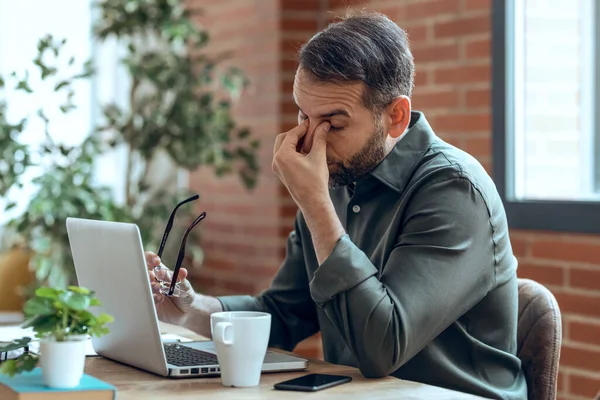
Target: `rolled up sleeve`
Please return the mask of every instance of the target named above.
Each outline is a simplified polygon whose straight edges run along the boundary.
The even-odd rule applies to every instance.
[[[366,255],[353,244],[349,236],[345,233],[336,244],[331,254],[316,271],[310,283],[310,291],[313,300],[320,306],[331,300],[340,293],[345,292],[377,274],[378,270],[371,262]]]

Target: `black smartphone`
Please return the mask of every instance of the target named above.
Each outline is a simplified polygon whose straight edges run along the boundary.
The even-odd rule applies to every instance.
[[[314,392],[349,382],[353,379],[348,376],[344,376],[324,374],[309,374],[304,376],[281,382],[274,385],[275,390],[280,390],[301,391]]]

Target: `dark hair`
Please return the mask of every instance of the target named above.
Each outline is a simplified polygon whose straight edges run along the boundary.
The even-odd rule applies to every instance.
[[[339,21],[330,24],[327,28],[313,36],[300,50],[298,58],[300,68],[320,81],[339,82],[363,82],[366,86],[363,98],[365,107],[374,111],[380,111],[394,99],[402,95],[410,97],[413,88],[414,64],[406,32],[383,14],[372,12],[368,13],[350,14]]]

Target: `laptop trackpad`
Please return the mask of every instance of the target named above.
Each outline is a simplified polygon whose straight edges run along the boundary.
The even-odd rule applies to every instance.
[[[195,349],[207,352],[212,354],[216,354],[216,350],[215,345],[213,341],[195,341],[191,342],[185,342],[181,344],[192,348]]]

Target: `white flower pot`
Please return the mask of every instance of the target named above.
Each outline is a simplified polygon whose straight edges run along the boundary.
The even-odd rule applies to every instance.
[[[43,381],[46,386],[53,388],[60,388],[64,389],[78,386],[83,375],[85,363],[85,358],[86,340],[72,340],[60,342],[56,341],[52,338],[40,340],[40,362],[42,371]]]

